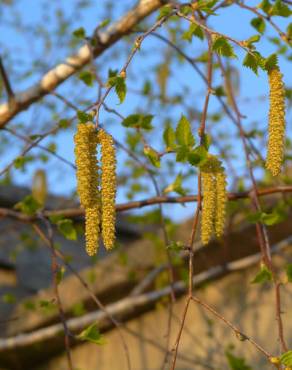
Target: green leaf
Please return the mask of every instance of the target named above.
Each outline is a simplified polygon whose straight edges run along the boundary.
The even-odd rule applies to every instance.
[[[77,117],[80,123],[84,123],[91,122],[93,119],[93,115],[91,114],[89,114],[85,112],[78,110],[77,113]]]
[[[227,352],[225,353],[230,369],[235,370],[252,370],[252,368],[248,365],[246,363],[244,358],[238,357],[234,355],[229,351],[225,351]]]
[[[115,87],[115,91],[120,101],[120,105],[123,102],[126,96],[127,89],[125,81],[125,78],[121,76],[113,76],[115,77],[110,77],[108,81],[109,86]]]
[[[15,304],[16,302],[16,297],[11,293],[7,293],[3,295],[2,296],[2,301],[7,304]]]
[[[201,145],[197,147],[192,151],[188,154],[188,161],[191,165],[196,166],[200,166],[204,164],[206,162],[208,153],[205,147],[206,146]]]
[[[101,334],[97,326],[98,325],[94,323],[85,329],[78,335],[77,334],[77,338],[84,341],[88,341],[94,343],[98,345],[102,345],[106,343],[104,338]]]
[[[160,157],[158,153],[151,147],[149,146],[145,146],[144,149],[144,153],[148,158],[152,164],[154,166],[158,168],[160,167]]]
[[[216,36],[214,41],[213,44],[212,49],[220,55],[227,57],[233,58],[234,56],[236,59],[236,55],[232,46],[227,39],[221,36]]]
[[[271,226],[279,223],[282,222],[284,217],[283,214],[282,214],[278,212],[274,211],[271,213],[265,213],[263,212],[261,216],[261,222],[266,225]]]
[[[83,39],[87,36],[86,35],[85,31],[83,27],[81,27],[79,28],[75,30],[74,30],[72,34],[77,38]]]
[[[269,14],[274,16],[289,17],[292,13],[292,12],[288,6],[284,2],[280,0],[276,0],[274,4],[269,13]]]
[[[178,144],[182,146],[191,147],[195,145],[195,140],[191,130],[191,126],[190,123],[187,118],[183,115],[182,115],[176,129],[175,135],[176,133],[176,140]]]
[[[167,125],[164,131],[163,135],[163,139],[166,146],[166,151],[170,151],[174,150],[176,145],[175,142],[175,133],[173,128],[169,125]]]
[[[166,194],[171,192],[175,192],[183,196],[184,195],[186,194],[186,191],[183,189],[182,184],[183,177],[182,174],[178,174],[174,182],[169,185],[164,189],[164,193],[166,193]]]
[[[88,71],[82,71],[79,75],[79,79],[83,81],[85,85],[92,87],[93,85],[94,80],[94,76],[92,72]]]
[[[292,23],[289,23],[288,27],[287,25],[287,31],[286,29],[287,36],[291,43],[292,37]]]
[[[208,151],[209,148],[211,144],[211,140],[212,142],[210,135],[209,135],[205,133],[204,132],[202,139],[202,144],[207,151]]]
[[[243,66],[244,66],[251,69],[257,76],[258,73],[258,66],[259,68],[258,60],[255,56],[249,53],[247,53],[243,61]]]
[[[263,0],[259,5],[258,7],[263,10],[266,14],[268,14],[271,8],[271,4],[270,4],[269,0]]]
[[[77,238],[77,232],[73,224],[73,221],[70,219],[63,219],[57,222],[57,224],[58,230],[64,235],[66,239],[72,240],[76,240]]]
[[[65,129],[69,127],[70,125],[70,121],[67,119],[61,119],[58,124],[58,125],[60,128]]]
[[[286,268],[286,273],[288,281],[288,282],[292,282],[292,265],[291,263],[287,265]]]
[[[64,276],[66,270],[64,266],[61,266],[57,271],[56,278],[57,284],[60,284]]]
[[[192,37],[194,36],[197,37],[202,40],[204,39],[204,33],[201,27],[198,25],[194,23],[191,23],[188,30],[183,33],[182,35],[182,39],[186,40],[190,42],[192,41]]]
[[[126,127],[141,128],[146,130],[150,130],[154,127],[151,124],[152,120],[154,116],[153,115],[133,114],[127,117],[122,121],[122,125]]]
[[[214,14],[213,10],[212,12],[212,7],[219,1],[217,0],[199,0],[198,3],[198,9],[207,13],[208,14]]]
[[[176,148],[176,161],[179,162],[184,162],[188,159],[189,149],[189,148],[185,146],[181,146]]]
[[[168,246],[167,244],[167,249],[168,249],[174,252],[181,252],[184,246],[184,244],[180,241],[172,241]]]
[[[248,39],[245,42],[247,47],[250,48],[254,48],[254,46],[252,44],[260,41],[261,36],[257,34],[257,35],[252,36]]]
[[[106,19],[104,20],[97,25],[97,27],[99,30],[105,27],[110,23],[110,19]]]
[[[274,211],[270,213],[260,212],[256,212],[249,215],[248,215],[247,219],[252,223],[255,223],[260,222],[266,225],[271,226],[279,223],[282,222],[285,217],[285,216],[282,212],[275,210]]]
[[[278,63],[278,58],[276,54],[272,54],[267,58],[266,58],[264,66],[266,68],[264,69],[268,71],[268,72],[277,67]]]
[[[286,352],[281,355],[280,358],[281,363],[286,366],[291,366],[292,364],[292,350],[290,350]]]
[[[14,207],[15,209],[19,210],[23,213],[29,215],[33,215],[42,207],[32,195],[27,195],[22,201],[17,203]]]
[[[267,282],[272,280],[272,275],[271,271],[266,267],[268,266],[262,265],[260,270],[255,277],[251,282],[252,284],[263,283]]]
[[[28,156],[21,156],[17,157],[14,161],[14,167],[17,169],[25,170],[25,165],[30,162],[34,160],[34,157],[32,156],[26,155]]]
[[[166,5],[161,8],[160,9],[159,14],[157,18],[158,20],[171,14],[172,10],[172,7],[170,5]]]
[[[263,34],[266,28],[266,25],[264,19],[263,19],[259,17],[257,18],[253,18],[250,23],[251,23],[251,24],[259,33]]]

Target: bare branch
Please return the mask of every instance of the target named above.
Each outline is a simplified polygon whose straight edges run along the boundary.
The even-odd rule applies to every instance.
[[[2,61],[2,57],[0,55],[0,74],[3,81],[4,86],[6,90],[8,97],[8,103],[10,106],[14,99],[14,94],[7,74]]]
[[[167,203],[170,204],[176,204],[194,202],[198,200],[198,195],[188,195],[186,196],[173,197],[163,196],[157,196],[142,200],[119,204],[116,205],[116,211],[121,212],[126,211],[132,209],[142,208],[146,206],[151,206],[151,205]],[[45,210],[43,213],[45,217],[55,216],[60,215],[71,218],[83,216],[85,211],[81,208],[66,208],[68,209],[49,210]],[[8,208],[0,208],[0,217],[8,217],[17,219],[23,222],[30,222],[35,220],[37,216],[29,216],[13,210]],[[289,186],[279,186],[263,189],[258,189],[258,196],[265,196],[274,194],[279,193],[292,193],[292,185]],[[233,201],[241,199],[250,199],[250,194],[254,191],[252,189],[247,191],[241,192],[232,192],[228,193],[228,201],[234,200]]]
[[[15,101],[12,108],[8,103],[0,105],[0,127],[4,126],[15,116],[20,112],[24,110],[44,96],[48,94],[83,67],[90,62],[91,54],[89,47],[86,43],[76,54],[70,56],[62,63],[58,65],[45,74],[41,80],[37,84],[22,92],[15,95]],[[97,41],[93,53],[95,58],[99,56],[106,50],[127,34],[143,19],[163,5],[167,1],[163,0],[140,0],[138,4],[118,21],[111,26],[103,33],[99,33]]]
[[[68,329],[72,332],[78,332],[88,325],[96,322],[101,330],[109,329],[108,317],[108,313],[121,317],[135,311],[139,312],[141,308],[149,307],[163,297],[170,294],[171,288],[172,287],[168,286],[162,289],[135,296],[123,298],[119,301],[106,306],[107,313],[100,311],[95,311],[80,317],[67,320]],[[0,352],[11,350],[15,351],[19,348],[21,348],[55,338],[58,334],[62,332],[62,324],[55,324],[44,328],[38,329],[30,333],[25,333],[12,337],[0,339]],[[216,266],[193,277],[195,288],[208,281],[218,278],[224,274],[245,269],[259,262],[261,258],[259,253],[222,265]],[[271,248],[272,254],[277,253],[291,245],[292,241],[292,236],[278,243]],[[179,281],[175,283],[174,288],[177,294],[182,294],[187,291],[187,287],[184,281]],[[256,347],[269,358],[271,354],[264,350],[260,350],[261,346],[257,345]],[[247,338],[252,339],[238,330],[236,331]],[[252,340],[248,340],[253,344],[256,343]]]

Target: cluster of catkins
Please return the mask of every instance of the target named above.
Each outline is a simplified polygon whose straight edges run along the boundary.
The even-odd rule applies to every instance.
[[[86,251],[91,257],[97,253],[101,229],[103,242],[107,249],[113,248],[115,240],[115,221],[116,217],[115,212],[116,182],[116,158],[114,144],[112,136],[107,133],[102,129],[96,130],[93,123],[88,123],[84,124],[80,123],[77,127],[77,132],[74,137],[75,145],[75,152],[77,172],[76,171],[77,181],[77,190],[80,198],[80,202],[85,210],[85,220]],[[100,145],[101,151],[101,164],[99,168],[97,157],[97,150]]]
[[[201,171],[203,194],[202,214],[201,225],[201,239],[203,244],[207,244],[210,240],[215,230],[216,237],[221,237],[224,231],[227,197],[226,186],[227,184],[224,169],[216,156],[209,154],[206,162],[201,167]]]
[[[282,79],[282,75],[278,67],[275,67],[268,71],[270,92],[269,126],[268,148],[267,153],[266,164],[266,168],[270,171],[273,176],[277,176],[280,173],[284,155],[285,135],[285,94],[284,85]]]

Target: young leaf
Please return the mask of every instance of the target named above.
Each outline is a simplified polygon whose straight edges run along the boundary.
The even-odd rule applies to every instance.
[[[181,174],[178,174],[174,182],[169,185],[164,189],[164,193],[176,192],[177,193],[183,196],[184,194],[185,196],[186,192],[183,188],[182,186],[182,182],[183,178]]]
[[[83,27],[81,27],[73,31],[73,35],[77,38],[84,39],[86,35],[85,31]]]
[[[160,167],[160,157],[158,153],[151,147],[149,146],[145,146],[144,149],[144,153],[148,158],[152,164],[154,166],[158,168]]]
[[[167,125],[164,131],[163,136],[164,142],[166,146],[166,151],[170,151],[174,150],[175,146],[175,133],[173,128],[169,125]]]
[[[7,304],[15,304],[16,302],[16,297],[11,293],[7,293],[2,296],[2,301]]]
[[[105,344],[105,340],[103,336],[101,334],[96,324],[94,323],[85,329],[76,337],[80,339],[80,340],[87,341],[94,343],[98,345],[102,345]]]
[[[205,147],[206,146],[201,145],[197,147],[192,151],[188,154],[188,161],[191,165],[196,166],[200,166],[205,163],[205,162],[207,158],[207,151]]]
[[[234,355],[229,351],[227,351],[226,354],[226,356],[230,369],[235,370],[252,370],[252,368],[248,365],[246,363],[244,358],[238,357]]]
[[[271,4],[270,4],[269,0],[263,0],[259,5],[258,7],[263,10],[266,14],[268,14],[271,8]]]
[[[249,53],[247,53],[243,61],[243,66],[244,66],[251,69],[257,76],[258,73],[258,67],[259,67],[257,58],[253,55]]]
[[[263,212],[261,216],[261,222],[266,225],[271,226],[279,223],[283,221],[284,215],[278,212],[274,211],[271,213],[267,213]]]
[[[80,123],[84,123],[89,122],[93,120],[93,115],[91,114],[89,114],[85,112],[78,110],[77,113],[77,117]]]
[[[185,162],[187,160],[189,152],[189,148],[185,146],[181,146],[176,148],[176,161],[179,162]]]
[[[265,68],[268,72],[273,69],[277,67],[278,63],[278,58],[276,54],[271,54],[265,61],[264,68],[265,66]]]
[[[19,210],[23,213],[28,215],[32,215],[36,213],[41,207],[41,205],[36,201],[38,200],[34,199],[32,195],[27,195],[22,201],[17,203],[14,207],[14,208]]]
[[[268,266],[262,265],[260,270],[255,277],[251,282],[252,284],[261,283],[262,283],[273,280],[272,279],[272,275],[271,271],[266,267]]]
[[[115,91],[120,101],[120,105],[123,102],[126,96],[127,89],[126,87],[125,78],[121,76],[115,76],[109,78],[108,83],[110,86],[115,87]]]
[[[184,115],[182,115],[176,129],[175,135],[176,133],[176,140],[178,144],[182,146],[191,147],[195,145],[195,140],[192,133],[191,128],[190,122],[188,120]]]
[[[288,282],[292,282],[292,263],[291,263],[287,265],[286,268],[286,273]]]
[[[66,270],[64,266],[60,266],[62,267],[57,270],[56,278],[57,284],[60,284],[64,276]]]
[[[223,56],[233,58],[231,57],[236,57],[236,55],[232,46],[227,39],[221,36],[217,36],[214,41],[212,48],[214,51]]]
[[[57,223],[58,230],[64,235],[66,239],[71,240],[76,240],[77,238],[77,233],[75,228],[71,219],[63,219],[58,222]]]
[[[281,0],[276,0],[273,6],[270,11],[270,15],[285,17],[289,17],[292,13],[292,12],[288,6]]]
[[[166,5],[164,6],[160,9],[159,14],[157,18],[158,20],[164,17],[169,15],[172,11],[172,7],[170,5]]]
[[[292,366],[292,350],[291,350],[289,351],[288,351],[282,354],[280,357],[281,364],[285,365],[286,366]]]
[[[259,33],[263,34],[266,28],[266,25],[264,19],[263,19],[259,17],[258,18],[254,18],[251,20],[251,24]]]
[[[182,39],[186,40],[190,42],[192,41],[192,37],[195,36],[201,39],[202,41],[204,38],[204,33],[201,27],[198,25],[194,23],[191,23],[188,30],[183,33],[182,38]]]
[[[86,85],[91,87],[93,86],[94,76],[90,71],[82,71],[79,75],[79,79],[83,81]]]
[[[126,127],[141,128],[146,130],[150,130],[154,127],[151,124],[152,118],[153,120],[153,115],[133,114],[127,117],[122,121],[122,125]]]
[[[209,135],[205,133],[204,132],[202,140],[202,144],[207,151],[208,151],[209,148],[211,144],[211,139],[210,135]]]

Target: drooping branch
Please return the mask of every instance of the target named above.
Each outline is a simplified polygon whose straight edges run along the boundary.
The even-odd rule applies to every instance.
[[[44,96],[48,94],[83,67],[90,62],[91,56],[91,52],[87,43],[79,49],[77,53],[68,57],[64,62],[59,64],[44,75],[40,81],[28,89],[15,95],[13,107],[9,103],[5,103],[0,106],[0,127],[4,126],[15,116],[20,112],[24,110]],[[142,20],[163,5],[168,0],[140,0],[138,4],[118,21],[111,26],[103,33],[99,33],[93,51],[93,55],[96,59],[101,54],[128,33]]]
[[[172,197],[166,196],[158,196],[126,203],[116,204],[116,212],[121,212],[133,209],[137,209],[158,204],[180,204],[194,202],[198,200],[198,195],[187,195],[185,196]],[[42,213],[46,217],[61,215],[70,218],[79,217],[84,215],[84,210],[81,208],[66,208],[68,209],[46,210]],[[16,219],[22,222],[31,222],[36,220],[37,216],[29,216],[9,208],[0,208],[0,217],[8,217]],[[265,196],[275,194],[288,193],[292,193],[292,186],[276,186],[270,188],[262,189],[258,189],[258,196]],[[228,192],[228,201],[234,201],[242,199],[249,199],[253,189],[241,192]]]
[[[159,290],[149,292],[135,296],[126,297],[117,302],[110,304],[106,307],[107,311],[112,315],[117,315],[127,317],[130,313],[137,312],[144,307],[149,307],[163,297],[169,295],[171,287],[167,286]],[[58,334],[62,333],[62,324],[57,323],[44,328],[38,329],[29,333],[24,333],[8,338],[0,338],[0,353],[9,350],[15,351],[19,348],[23,348],[55,338]],[[215,266],[208,270],[201,273],[193,277],[194,286],[199,286],[210,280],[216,279],[225,274],[245,269],[259,262],[261,257],[259,253],[222,265]],[[82,317],[72,318],[67,321],[68,326],[70,331],[75,333],[81,330],[86,326],[96,322],[101,330],[107,329],[111,327],[108,322],[106,313],[100,310],[86,314]],[[271,253],[277,253],[291,245],[292,238],[290,237],[274,245],[271,249]],[[248,336],[240,331],[240,329],[236,328],[236,333],[242,336],[258,349],[258,350],[268,358],[272,355],[267,352]],[[179,294],[183,294],[188,290],[184,281],[177,281],[174,286],[175,291]]]
[[[2,58],[0,55],[0,75],[3,81],[3,84],[5,88],[8,98],[8,104],[12,105],[11,104],[14,99],[14,95],[9,79],[6,71],[3,64]]]

